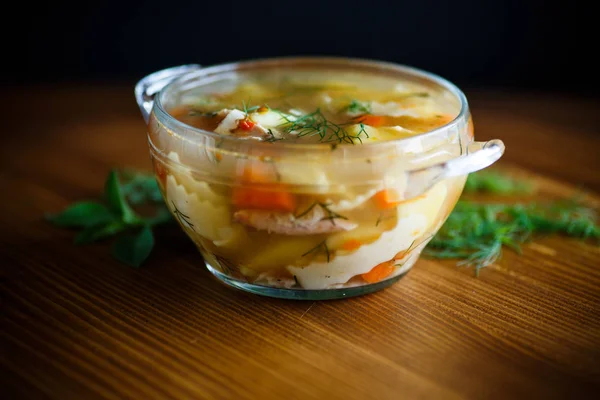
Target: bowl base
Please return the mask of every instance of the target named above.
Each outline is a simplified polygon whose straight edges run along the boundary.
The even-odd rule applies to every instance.
[[[247,292],[268,297],[298,300],[329,300],[346,298],[364,295],[378,291],[388,287],[396,282],[406,274],[408,270],[403,273],[391,278],[378,283],[344,288],[320,290],[292,289],[271,287],[267,286],[257,285],[232,278],[222,273],[218,270],[214,268],[208,263],[206,263],[208,270],[220,281],[231,287]]]

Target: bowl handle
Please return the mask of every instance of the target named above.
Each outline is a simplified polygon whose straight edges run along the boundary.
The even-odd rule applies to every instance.
[[[420,195],[440,181],[446,178],[466,175],[470,173],[478,171],[491,165],[499,159],[503,154],[505,150],[504,143],[500,140],[494,139],[486,142],[472,142],[467,148],[466,154],[450,160],[424,168],[410,171],[407,172],[408,176],[407,188],[404,194],[405,200]]]
[[[143,117],[146,123],[148,123],[150,114],[154,103],[154,96],[168,84],[175,79],[187,73],[201,69],[201,66],[196,64],[190,64],[170,68],[158,71],[146,76],[137,83],[135,87],[135,96],[137,103],[140,108]]]

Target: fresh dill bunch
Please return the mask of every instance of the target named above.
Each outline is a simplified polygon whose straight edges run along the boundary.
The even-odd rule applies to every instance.
[[[553,234],[561,234],[582,239],[600,239],[600,231],[595,210],[582,205],[575,200],[566,200],[547,203],[511,204],[479,204],[461,200],[450,215],[445,223],[426,248],[424,254],[436,258],[463,258],[459,265],[475,266],[476,275],[483,268],[495,262],[500,256],[504,245],[518,252],[522,244],[542,235]]]
[[[361,134],[368,138],[369,136],[361,122],[359,131],[355,134],[350,133],[345,127],[349,124],[337,124],[327,119],[323,114],[319,108],[313,112],[293,119],[281,114],[285,122],[279,126],[281,129],[298,137],[305,137],[318,136],[320,141],[324,143],[336,142],[354,144],[356,140],[362,143]]]
[[[532,185],[528,182],[514,179],[504,174],[501,174],[497,172],[484,170],[473,174],[469,174],[464,189],[464,193],[485,192],[485,193],[510,195],[515,194],[524,194],[532,192]]]

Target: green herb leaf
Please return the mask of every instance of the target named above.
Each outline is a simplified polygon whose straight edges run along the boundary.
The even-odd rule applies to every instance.
[[[542,204],[533,203],[523,204],[479,204],[460,200],[440,230],[425,249],[425,254],[435,258],[464,258],[458,265],[468,265],[476,267],[476,274],[481,269],[495,262],[500,256],[504,246],[520,252],[520,245],[541,235],[555,233],[582,239],[600,239],[600,228],[595,211],[574,201],[561,201]]]
[[[122,221],[116,220],[118,221],[113,221],[106,224],[91,226],[87,227],[82,231],[75,236],[74,243],[77,244],[85,244],[93,242],[119,233],[127,229],[127,225]]]
[[[130,224],[137,223],[141,220],[140,219],[128,204],[121,188],[117,173],[115,170],[111,170],[105,184],[105,196],[110,209],[120,215],[123,221]]]
[[[345,109],[348,113],[355,114],[366,114],[371,113],[371,104],[368,102],[362,102],[355,99],[354,98],[351,102]]]
[[[83,228],[98,225],[115,219],[115,215],[111,213],[107,207],[101,203],[89,201],[73,203],[60,213],[47,216],[46,219],[57,226],[66,227],[81,227]]]
[[[154,246],[154,239],[152,231],[149,226],[144,226],[136,235],[123,235],[116,240],[112,248],[112,253],[115,258],[128,265],[135,267],[139,267],[149,256]]]
[[[284,122],[277,127],[286,133],[290,133],[298,137],[309,137],[318,136],[320,143],[331,143],[336,142],[341,143],[356,144],[356,141],[362,143],[361,135],[364,134],[367,139],[369,136],[361,122],[359,132],[353,134],[345,127],[349,125],[355,125],[355,122],[343,124],[338,124],[328,120],[318,107],[314,112],[298,117],[291,118],[282,114],[281,115]]]
[[[123,195],[132,205],[140,205],[149,202],[158,203],[162,203],[163,199],[157,182],[154,176],[136,171],[129,170],[121,171],[121,177],[124,179],[125,183],[121,183],[121,188]]]

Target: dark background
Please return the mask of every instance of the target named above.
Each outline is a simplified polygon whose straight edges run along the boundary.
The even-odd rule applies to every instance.
[[[64,5],[59,3],[18,4],[25,29],[3,28],[6,45],[13,57],[3,64],[3,83],[14,84],[49,82],[115,81],[131,83],[148,73],[165,67],[194,62],[206,65],[243,59],[290,55],[332,55],[379,59],[412,65],[441,75],[463,86],[500,88],[560,92],[594,96],[599,88],[599,80],[592,77],[598,68],[591,55],[598,52],[598,31],[592,19],[595,14],[580,2],[572,1],[555,2],[506,0],[434,1],[315,1],[311,0],[281,1],[149,1],[141,3],[108,1],[97,4]]]

